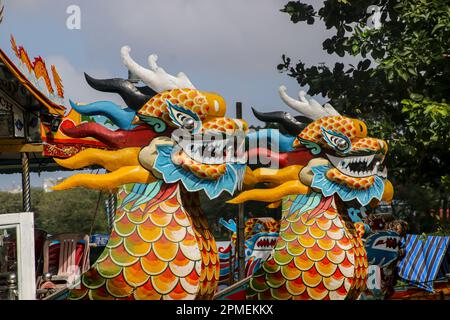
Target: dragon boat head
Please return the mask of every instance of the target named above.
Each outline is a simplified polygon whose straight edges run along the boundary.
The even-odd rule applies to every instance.
[[[130,47],[124,46],[121,51],[123,62],[128,69],[147,85],[139,88],[129,80],[121,79],[95,79],[86,75],[89,85],[98,91],[118,93],[129,107],[124,108],[106,100],[83,105],[71,102],[72,108],[78,114],[85,116],[105,116],[120,128],[114,131],[108,131],[98,123],[62,123],[60,130],[63,135],[70,138],[90,137],[103,143],[104,149],[113,149],[114,155],[110,151],[88,148],[67,159],[55,159],[59,164],[70,169],[78,169],[90,165],[101,165],[111,172],[100,179],[86,175],[77,175],[69,178],[55,188],[56,190],[78,187],[112,190],[123,184],[130,183],[147,183],[157,180],[162,180],[167,183],[182,183],[188,192],[204,191],[210,199],[218,197],[223,191],[233,194],[238,186],[242,183],[246,166],[245,137],[248,127],[245,121],[226,117],[226,102],[219,94],[198,91],[183,72],[174,77],[157,65],[157,55],[149,55],[149,69],[142,67],[130,57]],[[112,161],[105,161],[105,157]]]

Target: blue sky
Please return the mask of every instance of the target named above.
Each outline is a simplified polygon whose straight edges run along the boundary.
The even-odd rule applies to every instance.
[[[252,124],[259,123],[250,112],[252,106],[264,111],[273,110],[287,110],[280,99],[277,90],[280,85],[286,85],[291,96],[296,96],[299,87],[295,80],[277,71],[276,67],[284,53],[296,60],[301,59],[308,64],[343,62],[352,62],[348,56],[344,59],[326,54],[322,49],[322,43],[330,33],[320,21],[312,26],[290,22],[288,15],[279,11],[287,1],[267,0],[101,0],[3,0],[5,7],[5,17],[0,29],[0,47],[12,56],[9,41],[9,34],[15,35],[17,44],[25,46],[31,58],[40,54],[49,64],[56,64],[63,81],[67,98],[80,102],[92,102],[98,100],[111,100],[124,104],[113,95],[95,92],[84,82],[83,71],[95,77],[127,77],[127,71],[121,62],[120,49],[123,45],[130,45],[134,59],[146,67],[148,54],[156,53],[159,57],[158,64],[173,75],[183,70],[198,89],[220,93],[228,102],[228,114],[233,117],[235,101],[243,102],[245,119]],[[66,27],[67,9],[71,5],[78,5],[81,10],[81,30],[70,30]],[[19,175],[0,176],[0,188],[11,187],[11,181],[21,182]],[[41,186],[43,178],[61,176],[61,173],[33,175],[32,185]],[[327,100],[316,96],[319,103]]]

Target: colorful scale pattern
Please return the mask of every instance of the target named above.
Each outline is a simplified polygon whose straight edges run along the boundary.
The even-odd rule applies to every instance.
[[[369,189],[373,184],[375,182],[375,178],[373,176],[362,178],[360,178],[350,177],[341,173],[338,169],[335,168],[329,169],[326,174],[326,175],[328,179],[337,183],[346,185],[352,189],[365,190]]]
[[[90,270],[82,275],[81,288],[72,290],[68,298],[76,300],[80,299],[103,300],[121,299],[132,300],[211,299],[216,289],[219,276],[218,253],[214,239],[198,204],[197,194],[182,193],[178,184],[171,185],[155,182],[161,184],[161,188],[157,195],[148,201],[142,201],[142,196],[131,191],[134,185],[123,185],[118,193],[119,203],[115,218],[113,230],[105,250]],[[134,196],[134,200],[123,205],[123,200],[130,196]]]
[[[324,148],[329,148],[322,135],[322,127],[326,129],[341,133],[349,137],[352,144],[352,152],[364,150],[367,151],[379,152],[384,155],[388,152],[388,147],[385,141],[378,139],[366,137],[367,133],[367,127],[362,121],[341,116],[333,116],[319,119],[310,124],[299,134],[299,138],[307,140],[318,144]],[[371,187],[374,182],[374,177],[366,178],[358,178],[350,177],[341,173],[336,169],[332,168],[327,174],[327,176],[330,180],[340,184],[344,184],[351,188],[361,190],[365,190]],[[300,147],[300,142],[296,139],[294,142],[294,147]]]
[[[216,94],[203,92],[193,89],[173,89],[159,94],[150,99],[137,113],[141,115],[157,117],[162,119],[167,123],[173,125],[167,110],[167,99],[173,104],[195,112],[202,121],[202,131],[213,130],[232,133],[239,129],[244,131],[248,131],[248,126],[245,121],[224,117],[226,110],[226,105],[224,99],[220,96]]]
[[[198,177],[204,179],[218,180],[226,171],[226,164],[212,165],[199,163],[194,160],[188,156],[181,150],[172,155],[172,159],[173,163],[177,165],[182,166],[185,170],[190,171]]]
[[[334,300],[356,298],[365,287],[367,268],[368,264],[365,249],[361,239],[357,234],[353,226],[344,221],[338,212],[333,198],[323,198],[317,207],[304,212],[300,209],[289,215],[291,205],[299,195],[291,195],[283,199],[283,214],[278,241],[273,253],[251,280],[247,295],[248,299],[266,300],[270,299],[283,300]]]

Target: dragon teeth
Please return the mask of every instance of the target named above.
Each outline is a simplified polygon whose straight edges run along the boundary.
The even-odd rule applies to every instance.
[[[342,173],[349,176],[354,177],[360,178],[367,177],[375,175],[379,175],[383,177],[387,177],[387,172],[380,172],[378,166],[376,166],[372,169],[369,169],[371,165],[375,158],[375,154],[366,156],[339,157],[334,156],[326,154],[327,157],[333,165],[335,167]],[[354,171],[351,167],[351,164],[364,164],[367,170],[358,170]]]

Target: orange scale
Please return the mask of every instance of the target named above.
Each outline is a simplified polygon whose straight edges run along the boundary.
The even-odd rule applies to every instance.
[[[168,297],[173,300],[185,300],[189,297],[192,301],[195,297],[195,296],[188,294],[184,289],[181,284],[182,283],[178,283],[176,287],[168,294]]]
[[[352,242],[348,237],[344,236],[339,240],[337,241],[337,245],[343,250],[347,251],[353,249],[351,248],[355,248]],[[347,235],[351,236],[350,234]],[[359,252],[358,253],[359,255]]]
[[[249,284],[251,289],[255,291],[256,292],[262,292],[268,289],[265,279],[265,276],[263,275],[257,275],[252,278],[251,279]]]
[[[151,278],[151,282],[155,290],[162,295],[165,295],[170,293],[176,286],[179,282],[179,278],[174,275],[170,270],[171,269],[166,269],[162,274],[156,275],[152,277]]]
[[[331,300],[343,300],[347,297],[348,293],[348,291],[343,284],[340,287],[333,291],[329,294]]]
[[[336,240],[340,240],[344,235],[344,230],[341,228],[339,228],[333,224],[330,228],[330,229],[326,231],[328,236],[332,239]]]
[[[205,249],[203,250],[201,250],[202,262],[206,265],[208,265],[210,262],[210,256],[209,252]]]
[[[284,249],[275,250],[273,254],[273,257],[277,264],[282,265],[282,266],[291,262],[294,257],[291,253],[288,252],[286,248],[282,248]]]
[[[113,296],[117,298],[122,298],[127,297],[132,294],[134,288],[129,285],[126,281],[122,273],[120,275],[112,279],[108,279],[106,282],[106,288],[108,292],[109,293]]]
[[[165,271],[168,266],[168,263],[160,260],[155,254],[152,250],[149,254],[141,258],[141,262],[142,268],[147,274],[152,275],[156,275],[160,274]]]
[[[215,265],[218,264],[219,260],[219,257],[216,251],[215,253],[213,249],[211,252],[210,250],[210,260],[211,264]]]
[[[312,266],[309,270],[302,273],[302,279],[304,284],[308,287],[315,287],[321,283],[323,279],[323,277],[318,273],[316,268],[314,267],[316,266]]]
[[[151,243],[143,241],[143,240],[139,235],[138,233],[133,233],[132,235],[124,239],[124,246],[127,252],[132,255],[138,257],[148,254],[151,249]]]
[[[292,241],[287,243],[286,250],[289,255],[293,256],[297,256],[305,252],[305,248],[299,243],[298,239],[296,239]],[[290,258],[289,261],[292,260],[293,257]]]
[[[139,235],[144,241],[149,242],[154,242],[158,240],[163,234],[163,230],[162,228],[157,226],[150,221],[151,220],[147,220],[142,224],[138,225],[137,230]]]
[[[123,236],[121,237],[127,236],[134,232],[136,228],[136,225],[129,220],[126,214],[122,218],[114,223],[115,227],[114,229],[115,229],[118,235]]]
[[[324,237],[326,235],[326,231],[323,230],[319,228],[319,226],[315,223],[310,227],[308,231],[311,235],[312,236],[316,239],[320,239]]]
[[[332,207],[331,207],[327,209],[328,210],[324,212],[323,217],[329,220],[333,221],[335,219],[339,219],[337,211]]]
[[[283,287],[277,288],[271,288],[270,291],[272,296],[277,300],[288,300],[292,298],[292,296],[287,290],[285,285],[281,286]]]
[[[164,261],[171,261],[176,257],[177,253],[178,253],[179,247],[178,243],[173,242],[168,239],[164,236],[162,236],[157,242],[153,242],[152,245],[153,251],[159,259],[160,259]]]
[[[115,297],[113,296],[107,291],[105,286],[104,286],[94,290],[89,290],[89,299],[92,300],[115,300]]]
[[[85,298],[89,291],[86,287],[82,286],[78,289],[71,289],[69,293],[68,300],[80,300],[85,299]]]
[[[285,232],[281,233],[280,234],[281,238],[286,241],[291,241],[297,238],[299,236],[296,233],[291,230],[291,228],[287,228]]]
[[[332,276],[323,278],[323,283],[326,288],[331,291],[335,291],[340,288],[344,284],[345,278],[340,271],[335,273]]]
[[[150,276],[143,270],[140,262],[138,260],[138,262],[131,266],[127,267],[124,268],[123,273],[125,279],[128,284],[135,288],[144,284],[148,281]]]
[[[200,287],[200,283],[199,280],[195,281],[196,282],[189,281],[193,279],[187,278],[180,278],[180,283],[185,291],[189,293],[190,294],[195,294],[199,291]]]
[[[113,278],[119,275],[121,272],[123,268],[115,263],[112,259],[108,256],[109,257],[101,262],[97,263],[96,267],[96,271],[100,274],[101,277],[106,278]],[[90,284],[91,278],[90,276],[86,276],[86,280],[90,279],[89,280],[85,285],[90,288]],[[95,272],[91,268],[89,272]],[[84,282],[84,277],[83,280]]]
[[[336,240],[334,240],[325,235],[322,239],[318,239],[317,241],[317,245],[322,249],[326,251],[328,251],[332,249],[336,244]]]
[[[292,231],[297,235],[301,235],[307,232],[308,230],[308,226],[300,222],[295,222],[290,225]]]
[[[337,265],[333,263],[328,259],[326,257],[320,261],[316,262],[315,266],[318,272],[324,277],[330,277],[336,272],[337,266]]]
[[[82,284],[87,288],[92,289],[96,289],[104,285],[105,283],[105,279],[99,274],[97,269],[96,268],[92,268],[85,272],[82,276]]]
[[[185,238],[187,233],[186,228],[177,224],[175,220],[172,220],[170,224],[165,228],[164,229],[164,233],[165,237],[171,241],[175,242],[179,242]]]
[[[159,206],[158,208],[149,215],[150,219],[156,226],[163,227],[168,226],[171,221],[173,216],[171,215],[173,214],[168,214],[161,209]]]
[[[179,209],[173,213],[173,216],[176,222],[181,226],[185,227],[189,227],[191,224],[188,217],[187,217],[186,213],[183,212],[183,210]]]
[[[284,278],[285,278],[288,280],[294,280],[301,276],[302,272],[302,271],[297,268],[293,260],[290,263],[286,265],[281,267],[281,272]]]
[[[286,281],[286,280],[280,270],[279,272],[271,273],[267,273],[266,276],[266,282],[269,287],[274,288],[278,288],[282,286]]]
[[[209,281],[208,282],[214,281],[214,280],[216,277],[216,269],[215,265],[209,265],[206,269],[207,277],[205,278]]]
[[[138,209],[137,210],[129,211],[126,213],[128,218],[132,223],[136,224],[140,224],[144,222],[147,217],[147,216],[142,210]]]
[[[306,233],[298,237],[298,239],[300,243],[300,245],[306,248],[309,248],[315,245],[317,241],[316,240],[316,239],[312,237],[309,233]]]
[[[162,295],[157,292],[154,288],[150,281],[149,281],[143,285],[139,287],[134,291],[133,295],[136,300],[161,300],[162,296]]]
[[[313,261],[319,261],[325,258],[327,252],[322,249],[316,244],[313,247],[306,249],[306,254],[310,260],[311,259]]]
[[[355,269],[354,265],[350,263],[348,259],[344,259],[344,260],[340,265],[339,263],[338,267],[341,272],[346,278],[350,278],[354,277],[355,273]]]
[[[122,243],[123,238],[119,236],[115,230],[113,230],[110,235],[108,242],[106,246],[108,248],[112,248],[116,247]]]
[[[271,258],[267,260],[266,261],[263,265],[263,269],[269,274],[275,273],[279,271],[280,269],[280,267],[273,258]]]
[[[328,251],[326,255],[329,260],[333,263],[335,264],[339,264],[344,260],[346,256],[346,252],[344,251],[336,245],[335,247]]]
[[[309,287],[308,286],[307,291],[312,300],[323,300],[327,297],[329,292],[321,282],[319,285],[313,288]]]
[[[330,229],[332,222],[333,221],[324,216],[326,215],[321,215],[321,216],[317,218],[315,222],[316,222],[317,226],[322,230],[326,231],[329,229]]]
[[[315,219],[311,219],[309,218],[309,214],[303,214],[302,216],[301,214],[300,220],[304,225],[309,226],[313,225],[315,223]]]
[[[305,286],[301,277],[299,277],[294,280],[286,282],[286,288],[289,293],[293,296],[294,296],[293,299],[295,299],[295,297],[300,295],[304,293],[306,290],[306,286]]]
[[[301,271],[306,271],[313,267],[314,263],[314,261],[310,260],[306,254],[306,252],[302,254],[301,255],[294,258],[294,262],[298,269],[303,270]]]
[[[123,244],[121,244],[121,245],[115,248],[110,249],[110,256],[113,262],[119,265],[120,266],[129,266],[135,263],[138,259],[138,257],[135,257],[129,254],[126,250]]]

